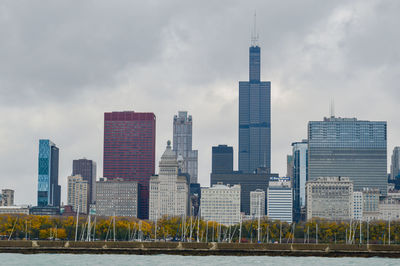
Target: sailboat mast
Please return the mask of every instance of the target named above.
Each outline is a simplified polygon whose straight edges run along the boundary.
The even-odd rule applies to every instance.
[[[78,228],[79,214],[79,204],[78,206],[76,218],[76,223],[75,238],[75,243],[77,240]]]

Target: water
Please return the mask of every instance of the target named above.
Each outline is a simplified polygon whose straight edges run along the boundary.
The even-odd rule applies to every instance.
[[[37,254],[33,255],[13,254],[0,254],[0,265],[56,265],[69,265],[73,266],[82,265],[105,265],[109,266],[126,265],[182,265],[186,266],[195,265],[264,265],[274,265],[303,266],[314,266],[321,265],[325,266],[352,265],[361,265],[365,266],[372,265],[376,266],[387,265],[399,265],[400,259],[380,258],[335,258],[313,257],[283,257],[251,256],[242,257],[232,256],[188,256],[166,255],[155,255],[151,256],[139,255],[86,255],[64,254]]]

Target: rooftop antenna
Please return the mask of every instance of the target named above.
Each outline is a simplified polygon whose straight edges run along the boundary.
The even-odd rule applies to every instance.
[[[334,103],[334,99],[332,98],[330,102],[330,117],[333,118],[335,117]]]
[[[258,45],[258,39],[259,37],[256,26],[256,10],[254,13],[254,22],[253,29],[251,35],[251,45],[254,47]]]

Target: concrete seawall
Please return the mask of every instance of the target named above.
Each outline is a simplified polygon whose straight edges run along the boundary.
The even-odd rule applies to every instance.
[[[26,254],[49,253],[97,254],[126,254],[149,255],[163,254],[195,256],[219,255],[226,256],[308,256],[339,257],[381,257],[400,258],[400,245],[355,245],[333,244],[254,244],[222,243],[153,242],[84,242],[62,241],[0,241],[0,253],[19,253]]]

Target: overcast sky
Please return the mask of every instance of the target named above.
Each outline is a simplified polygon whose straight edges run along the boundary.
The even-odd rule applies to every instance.
[[[104,112],[130,110],[155,113],[157,118],[157,136],[156,165],[165,148],[167,140],[172,139],[172,117],[180,110],[187,110],[193,117],[193,148],[199,150],[199,180],[203,186],[208,186],[211,166],[211,146],[219,144],[234,145],[235,169],[237,165],[238,109],[238,80],[248,80],[248,51],[253,15],[256,9],[261,49],[261,80],[272,82],[272,171],[286,175],[286,155],[291,153],[291,142],[307,138],[307,121],[320,120],[329,114],[329,101],[334,97],[336,115],[367,120],[384,120],[388,122],[388,155],[400,141],[399,101],[400,97],[400,0],[325,1],[316,0],[290,1],[88,1],[0,1],[0,188],[16,189],[15,200],[17,204],[36,204],[38,145],[39,138],[50,138],[60,149],[60,164],[59,181],[62,186],[62,199],[66,204],[66,179],[72,170],[72,160],[84,157],[95,160],[98,166],[98,176],[102,176],[103,122]]]

